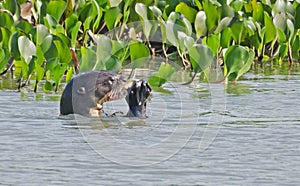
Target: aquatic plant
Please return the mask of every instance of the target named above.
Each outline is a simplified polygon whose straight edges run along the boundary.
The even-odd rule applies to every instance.
[[[150,83],[154,86],[162,86],[173,74],[174,68],[168,64],[168,59],[181,61],[182,69],[192,71],[195,79],[197,73],[202,73],[213,66],[224,65],[224,79],[237,81],[240,76],[247,72],[255,61],[266,61],[270,60],[287,61],[292,65],[296,61],[300,61],[300,2],[283,0],[271,1],[262,1],[252,0],[248,1],[200,0],[148,0],[144,1],[136,0],[64,0],[1,0],[0,5],[0,67],[1,75],[6,74],[9,70],[16,69],[16,75],[19,80],[19,89],[28,84],[30,80],[35,80],[35,92],[39,83],[43,81],[44,90],[57,90],[62,80],[69,81],[75,73],[95,69],[104,69],[118,72],[130,63],[132,69],[142,67],[153,56],[160,56],[167,59],[150,79]]]

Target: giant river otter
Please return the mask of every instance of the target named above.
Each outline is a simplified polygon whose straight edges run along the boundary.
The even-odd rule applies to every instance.
[[[78,114],[86,116],[99,117],[103,117],[105,114],[102,109],[102,104],[107,101],[119,99],[125,97],[129,107],[129,112],[128,110],[127,116],[132,117],[146,117],[146,102],[150,99],[151,95],[151,88],[149,84],[145,81],[139,80],[130,80],[126,81],[124,77],[118,75],[110,71],[101,70],[99,71],[91,71],[82,73],[73,78],[66,86],[64,90],[61,98],[60,107],[60,111],[61,115],[74,114]]]

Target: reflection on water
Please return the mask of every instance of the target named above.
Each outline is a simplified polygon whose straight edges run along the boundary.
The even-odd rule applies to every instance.
[[[82,185],[173,185],[282,185],[299,183],[300,161],[299,151],[300,137],[299,99],[300,91],[299,68],[295,68],[284,72],[285,67],[267,66],[263,68],[255,68],[245,75],[237,84],[231,83],[225,86],[224,93],[226,103],[225,110],[217,110],[215,105],[219,95],[212,95],[212,89],[215,85],[199,82],[194,86],[184,86],[174,83],[166,84],[163,91],[155,90],[153,99],[148,108],[149,118],[143,120],[120,117],[99,119],[74,116],[59,119],[59,94],[34,94],[26,89],[21,93],[14,90],[14,83],[1,79],[0,87],[0,185]],[[218,133],[209,148],[203,151],[199,150],[199,145],[206,131],[211,126],[216,126],[209,129],[216,129]],[[118,111],[127,112],[127,105],[123,99],[105,104],[104,108],[109,114]],[[222,121],[213,120],[218,116],[222,116]]]

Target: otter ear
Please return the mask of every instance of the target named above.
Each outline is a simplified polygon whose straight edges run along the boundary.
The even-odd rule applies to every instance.
[[[77,91],[78,94],[82,95],[86,94],[86,92],[85,87],[80,87]]]

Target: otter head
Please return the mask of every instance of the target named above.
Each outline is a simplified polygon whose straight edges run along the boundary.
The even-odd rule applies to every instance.
[[[151,92],[152,90],[150,86],[146,81],[138,80],[139,81],[134,81],[131,87],[131,88],[128,89],[128,93],[126,97],[126,101],[127,101],[129,108],[129,112],[128,110],[127,116],[132,117],[146,118],[147,117],[146,112],[146,105],[147,103],[150,99],[152,95]]]
[[[62,115],[73,114],[73,113],[88,116],[92,116],[101,117],[102,104],[107,101],[121,98],[126,96],[127,93],[126,82],[121,76],[119,76],[112,72],[108,71],[101,70],[99,71],[91,71],[83,73],[73,78],[67,85],[62,95],[60,105],[60,111]]]

